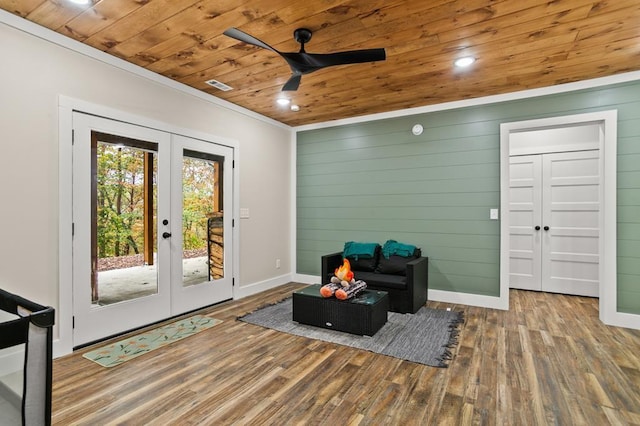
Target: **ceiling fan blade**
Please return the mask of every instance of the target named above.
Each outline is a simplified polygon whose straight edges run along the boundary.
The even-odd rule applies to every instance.
[[[367,49],[332,53],[328,54],[305,54],[308,58],[308,62],[318,68],[330,66],[352,64],[378,61],[382,61],[386,59],[385,48],[377,48],[375,49]]]
[[[296,73],[292,75],[292,76],[285,84],[282,89],[282,91],[296,91],[298,88],[300,84],[301,78],[301,74],[297,73]]]
[[[295,73],[306,74],[327,67],[331,66],[351,64],[386,60],[386,56],[384,48],[377,49],[370,49],[340,52],[328,54],[315,54],[303,52],[295,52],[291,53],[285,52],[278,52],[287,62]]]
[[[234,27],[231,27],[222,33],[227,36],[243,42],[249,44],[269,50],[279,54],[281,53],[275,49],[267,44],[256,38]]]

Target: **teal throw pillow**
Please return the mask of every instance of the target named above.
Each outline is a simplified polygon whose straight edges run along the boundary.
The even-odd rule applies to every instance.
[[[400,243],[394,240],[387,240],[382,249],[382,253],[385,259],[389,259],[391,255],[392,256],[410,257],[414,256],[416,249],[415,245]]]
[[[343,256],[348,258],[352,258],[356,260],[361,258],[365,259],[369,259],[374,258],[376,249],[378,245],[377,243],[363,243],[350,241],[350,242],[345,243],[343,251]]]

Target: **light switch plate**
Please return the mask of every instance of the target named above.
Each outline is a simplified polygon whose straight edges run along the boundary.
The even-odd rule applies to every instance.
[[[490,219],[493,220],[498,220],[499,218],[499,210],[497,209],[490,209]]]
[[[243,219],[248,219],[250,215],[249,210],[249,208],[240,208],[240,218]]]

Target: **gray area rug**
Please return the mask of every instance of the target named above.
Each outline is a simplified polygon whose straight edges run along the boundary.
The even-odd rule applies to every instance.
[[[291,334],[371,351],[409,361],[436,367],[447,367],[452,357],[452,350],[457,345],[458,327],[464,321],[462,312],[440,310],[423,307],[415,314],[388,313],[388,322],[373,336],[362,336],[300,324],[292,320],[292,299],[288,298],[280,302],[263,307],[237,319],[241,321]]]

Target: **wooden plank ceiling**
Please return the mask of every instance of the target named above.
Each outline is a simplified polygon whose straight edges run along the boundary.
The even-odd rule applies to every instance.
[[[554,85],[616,74],[640,69],[640,0],[372,0],[95,0],[85,7],[66,0],[0,0],[0,8],[115,56],[286,124],[294,126]],[[315,32],[305,51],[315,53],[382,47],[386,49],[387,61],[330,67],[302,77],[300,88],[295,92],[282,92],[281,88],[292,73],[282,58],[270,51],[241,43],[222,34],[228,27],[237,27],[281,51],[296,52],[299,48],[292,35],[295,28],[306,27]],[[453,69],[453,59],[468,55],[476,57],[478,61],[466,70]],[[275,99],[284,94],[301,107],[298,113],[277,105]],[[216,79],[234,88],[225,93],[204,83],[208,79]]]

